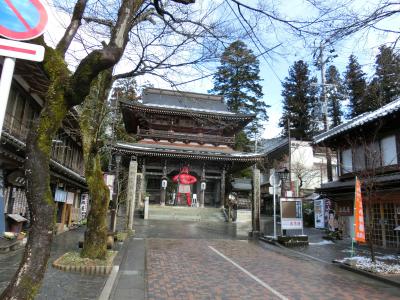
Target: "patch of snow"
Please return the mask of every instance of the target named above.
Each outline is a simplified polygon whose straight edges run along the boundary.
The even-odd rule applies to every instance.
[[[236,113],[228,111],[219,110],[203,109],[199,108],[185,107],[173,105],[168,105],[149,103],[144,103],[143,105],[150,107],[165,108],[170,108],[174,109],[183,110],[197,111],[204,112],[219,113],[226,114],[235,115]]]
[[[348,264],[358,269],[374,273],[385,274],[400,274],[400,262],[397,256],[386,255],[388,256],[376,256],[376,263],[372,262],[371,258],[363,256],[348,257],[337,261],[343,263]],[[382,261],[382,257],[385,257],[384,261]],[[393,259],[387,259],[389,258],[395,258]]]
[[[154,148],[152,148],[141,146],[137,146],[130,144],[121,143],[117,143],[118,146],[121,146],[126,148],[135,149],[150,150],[154,150]]]
[[[327,240],[323,240],[323,241],[312,243],[313,242],[309,242],[309,245],[313,245],[318,246],[323,245],[334,244],[334,242]]]
[[[247,157],[260,156],[261,153],[252,153],[248,152],[250,153],[244,152],[234,152],[229,154],[232,156],[245,156]]]

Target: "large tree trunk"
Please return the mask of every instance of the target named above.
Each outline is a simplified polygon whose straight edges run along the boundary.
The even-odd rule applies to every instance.
[[[101,166],[101,155],[100,150],[102,143],[102,138],[107,127],[107,117],[109,112],[107,105],[108,95],[112,85],[112,69],[109,69],[99,74],[97,78],[92,84],[90,93],[86,99],[81,112],[80,123],[82,137],[85,162],[85,175],[89,189],[90,203],[91,204],[89,213],[83,248],[80,256],[95,259],[105,259],[107,251],[107,234],[108,230],[107,221],[107,212],[109,204],[109,190],[104,181]]]
[[[85,174],[88,185],[89,186],[90,200],[91,205],[88,217],[87,228],[85,234],[83,249],[81,253],[81,257],[86,257],[94,259],[105,259],[107,251],[107,234],[108,230],[107,225],[107,213],[109,202],[109,191],[103,180],[103,173],[101,169],[101,163],[100,154],[97,153],[93,155],[89,155],[86,165]]]
[[[62,59],[55,50],[48,57],[45,67],[49,70],[50,80],[50,84],[46,99],[46,104],[42,110],[40,118],[35,121],[28,135],[26,146],[26,160],[25,165],[27,198],[31,219],[31,228],[29,234],[28,240],[20,266],[9,285],[0,297],[2,299],[33,299],[39,290],[45,271],[50,253],[54,227],[55,223],[55,206],[50,188],[50,176],[49,163],[53,138],[59,128],[67,112],[67,107],[64,101],[63,95],[64,91],[63,84],[65,76],[68,71]]]

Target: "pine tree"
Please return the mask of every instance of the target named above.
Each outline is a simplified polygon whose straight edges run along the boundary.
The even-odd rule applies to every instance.
[[[317,95],[316,78],[310,78],[310,72],[307,64],[301,60],[294,63],[294,65],[289,68],[289,76],[284,79],[282,95],[283,97],[283,114],[279,124],[282,128],[284,137],[288,135],[287,120],[290,119],[290,128],[291,136],[300,139],[310,139],[318,130],[318,124],[320,112]]]
[[[344,101],[346,96],[346,91],[338,69],[334,65],[330,65],[326,72],[326,83],[329,85],[326,88],[326,94],[328,105],[328,114],[332,128],[333,127],[340,125],[342,121],[343,112],[342,111],[342,101]]]
[[[214,77],[214,87],[210,92],[224,96],[229,110],[236,113],[256,114],[254,121],[247,127],[245,131],[250,138],[254,139],[259,136],[263,127],[262,123],[268,120],[267,111],[268,105],[260,99],[263,97],[260,75],[259,62],[257,58],[250,49],[248,49],[244,42],[238,40],[229,45],[222,54],[220,61],[220,65]]]
[[[349,56],[349,63],[345,75],[345,79],[346,85],[350,100],[349,111],[349,117],[352,118],[358,115],[370,110],[371,106],[367,103],[365,99],[366,89],[366,85],[365,74],[362,70],[360,65],[354,55]]]
[[[377,87],[375,87],[378,97],[376,101],[377,108],[382,106],[394,100],[395,98],[400,96],[400,55],[393,52],[393,49],[388,47],[384,45],[379,48],[380,52],[376,57],[375,70],[375,77],[373,81]]]

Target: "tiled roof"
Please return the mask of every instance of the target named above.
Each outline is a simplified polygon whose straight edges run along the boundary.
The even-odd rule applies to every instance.
[[[262,160],[264,156],[259,153],[233,152],[228,152],[221,150],[197,149],[193,148],[162,145],[157,145],[134,143],[118,143],[112,148],[116,151],[128,154],[129,153],[148,156],[169,157],[185,158],[198,159],[228,161],[254,161],[254,162]]]
[[[386,116],[391,114],[400,110],[400,98],[399,98],[374,111],[364,113],[342,124],[333,128],[314,137],[314,143],[318,144],[350,130],[363,125],[369,123]]]
[[[278,138],[265,139],[261,141],[258,148],[258,152],[262,152],[263,153],[268,154],[283,146],[288,144],[288,138],[286,137],[276,137]]]
[[[143,91],[142,99],[144,105],[152,106],[167,107],[178,109],[185,109],[205,111],[214,112],[219,112],[230,113],[226,105],[223,100],[222,96],[213,95],[179,91],[150,88],[148,88]]]

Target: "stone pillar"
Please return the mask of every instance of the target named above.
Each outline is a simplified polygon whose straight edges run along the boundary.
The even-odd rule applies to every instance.
[[[205,194],[206,187],[205,170],[205,164],[203,164],[202,174],[201,176],[200,191],[199,204],[200,208],[204,208]]]
[[[226,205],[225,200],[225,191],[226,193],[225,186],[225,180],[226,174],[225,165],[222,170],[221,177],[220,194],[220,203],[223,208]]]
[[[255,167],[253,170],[252,191],[252,230],[251,235],[254,236],[258,236],[260,232],[260,179],[260,170]]]
[[[167,185],[166,187],[167,179],[167,162],[165,161],[164,163],[162,179],[161,180],[160,200],[160,204],[161,206],[165,206],[166,195],[166,191]]]
[[[127,226],[129,230],[133,230],[134,213],[135,207],[136,188],[137,176],[137,167],[138,165],[135,157],[131,157],[131,159],[129,167],[128,186],[127,193],[127,204],[129,204],[129,208],[128,221]]]
[[[115,155],[115,160],[116,164],[114,181],[113,186],[113,192],[112,196],[113,208],[111,211],[110,231],[115,232],[116,230],[117,217],[119,192],[119,181],[120,167],[121,157],[122,156],[118,155],[116,157]]]

